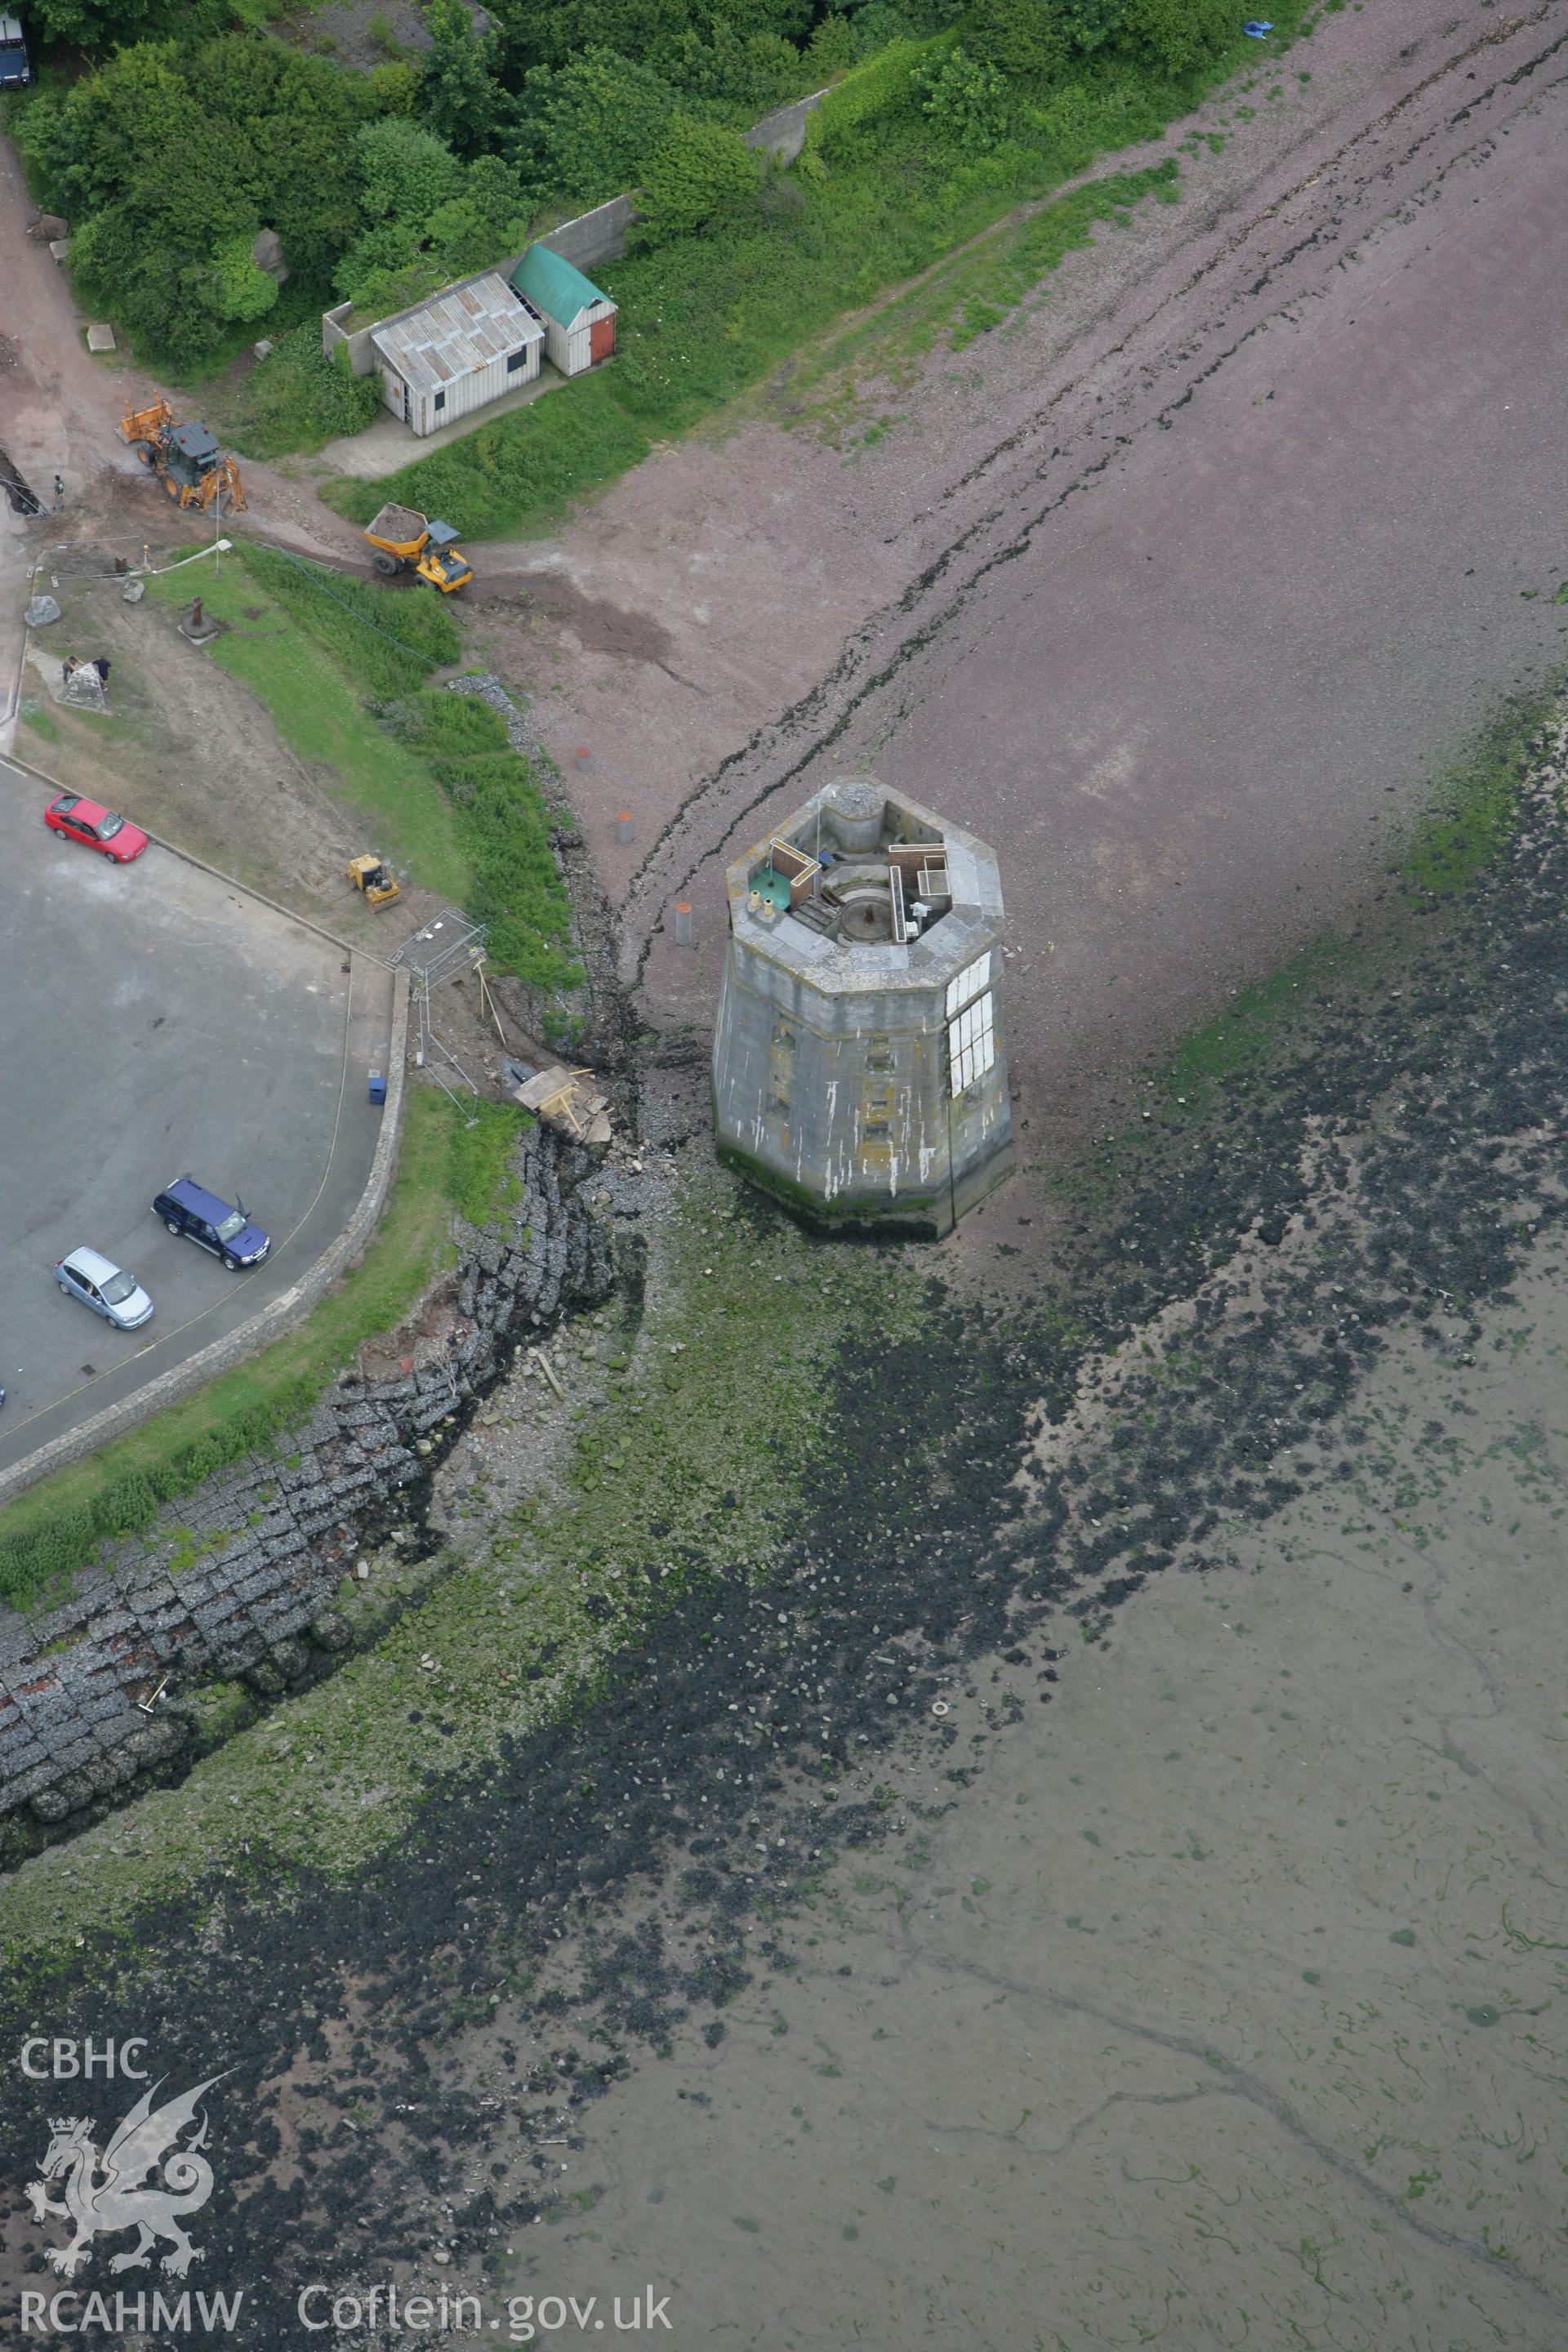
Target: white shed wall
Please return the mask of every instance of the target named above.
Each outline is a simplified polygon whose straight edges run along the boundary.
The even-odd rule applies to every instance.
[[[434,392],[421,395],[415,427],[416,434],[425,436],[468,415],[500,396],[511,383],[525,380],[523,369],[509,379],[503,354],[485,368],[459,377],[445,386],[445,405],[437,411]]]
[[[595,304],[584,309],[568,326],[551,317],[545,317],[545,350],[553,365],[563,374],[569,376],[587,371],[591,364],[591,331],[593,320],[607,314],[611,306]]]

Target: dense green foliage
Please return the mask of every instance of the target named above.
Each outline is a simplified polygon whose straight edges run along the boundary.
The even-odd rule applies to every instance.
[[[332,362],[323,357],[320,322],[315,319],[277,340],[272,354],[247,375],[237,394],[215,409],[209,420],[242,454],[263,458],[315,449],[332,437],[355,434],[374,420],[380,404],[381,381],[374,373],[356,379],[348,365],[346,351],[341,349]]]
[[[49,202],[78,224],[72,251],[73,278],[95,308],[123,321],[138,346],[177,365],[200,362],[235,324],[263,319],[277,290],[249,262],[250,245],[263,226],[279,232],[291,268],[306,278],[324,277],[360,226],[355,135],[376,103],[365,82],[263,37],[231,34],[195,46],[171,41],[139,43],[64,92],[42,92],[21,119],[28,158]]]
[[[276,313],[288,330],[307,293],[350,301],[355,324],[412,306],[445,283],[511,258],[544,221],[635,184],[645,196],[639,253],[610,275],[623,309],[615,398],[591,407],[585,386],[573,392],[579,417],[533,415],[473,445],[456,464],[471,495],[436,500],[470,529],[500,514],[542,516],[756,373],[803,337],[1106,149],[1162,127],[1242,43],[1231,0],[499,0],[479,31],[464,0],[428,0],[429,50],[355,75],[259,34],[212,33],[199,0],[174,38],[135,41],[75,85],[44,89],[15,114],[35,191],[77,224],[71,264],[83,297],[125,326],[140,356],[187,375],[216,370]],[[376,405],[284,331],[231,409],[239,446],[260,455],[309,446],[368,422]],[[840,76],[793,172],[767,168],[738,134],[763,109],[821,82]],[[284,302],[252,252],[259,229],[279,236],[290,276]]]
[[[510,749],[504,719],[477,698],[423,691],[406,698],[391,716],[400,735],[420,751],[453,800],[472,877],[465,911],[488,926],[488,953],[498,965],[540,989],[558,990],[580,981],[582,971],[571,960],[571,907],[549,842],[550,818],[529,763]]]
[[[672,119],[666,137],[649,156],[643,179],[643,236],[656,241],[687,237],[743,214],[748,199],[755,199],[760,177],[760,160],[733,130],[678,113]]]
[[[637,183],[645,163],[666,134],[679,100],[673,88],[653,70],[603,47],[588,47],[559,68],[540,65],[528,73],[523,92],[524,112],[518,150],[528,184],[546,195],[585,205],[607,198]]]

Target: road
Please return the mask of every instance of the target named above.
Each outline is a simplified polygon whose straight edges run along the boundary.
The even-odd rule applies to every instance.
[[[367,1103],[366,1071],[385,1062],[392,1006],[390,974],[373,959],[356,957],[157,845],[121,868],[48,833],[39,820],[47,789],[7,761],[0,765],[0,993],[12,1010],[1,1056],[6,1115],[0,1127],[0,1373],[7,1393],[0,1431],[0,1472],[206,1346],[293,1282],[345,1223],[365,1183],[382,1116]],[[237,1276],[152,1219],[152,1197],[172,1177],[188,1171],[219,1191],[237,1189],[275,1241],[271,1256],[252,1274]],[[155,1319],[138,1332],[118,1333],[58,1291],[50,1268],[67,1250],[88,1243],[134,1272],[155,1300]]]

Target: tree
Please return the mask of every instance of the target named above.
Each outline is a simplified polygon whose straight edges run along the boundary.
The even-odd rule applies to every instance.
[[[744,144],[739,133],[721,125],[677,113],[667,136],[650,158],[643,180],[644,217],[647,233],[660,240],[709,229],[741,214],[748,200],[755,200],[761,177],[758,155]]]
[[[511,104],[500,80],[500,44],[494,31],[478,35],[465,0],[429,0],[426,19],[433,44],[423,63],[421,91],[424,118],[428,128],[460,155],[468,158],[493,145],[511,118]]]
[[[680,92],[727,108],[732,106],[758,112],[781,103],[799,89],[800,58],[791,44],[776,33],[763,31],[742,35],[723,16],[714,20],[705,38],[695,26],[689,26],[665,68]]]
[[[1042,5],[1042,0],[974,0],[966,32],[967,43],[973,56],[1012,79],[1029,81],[1047,80],[1057,77],[1067,64],[1071,49],[1060,10]],[[1109,0],[1110,5],[1120,7],[1120,0]]]
[[[1002,142],[1006,127],[1006,85],[995,67],[970,55],[960,46],[925,65],[916,66],[910,79],[925,93],[921,110],[943,141],[972,155],[989,152]]]
[[[1220,54],[1228,45],[1236,31],[1236,13],[1228,0],[1124,0],[1121,22],[1121,39],[1173,78],[1182,78],[1208,58]]]
[[[1091,54],[1113,39],[1122,23],[1124,0],[1055,0],[1055,11],[1066,38],[1075,54]],[[1184,6],[1187,0],[1177,0],[1177,6]]]
[[[279,290],[278,281],[253,260],[254,236],[243,231],[218,242],[214,253],[215,306],[220,317],[228,321],[251,323],[264,316],[276,303]]]
[[[231,35],[195,47],[144,41],[122,50],[61,96],[45,94],[24,114],[29,157],[50,202],[76,221],[72,274],[102,314],[120,319],[139,350],[175,368],[199,360],[218,347],[234,324],[262,315],[277,297],[274,283],[250,263],[250,248],[262,224],[277,229],[297,279],[324,281],[331,260],[358,228],[355,134],[374,100],[358,79],[260,36]]]
[[[562,68],[536,67],[524,83],[520,158],[528,184],[539,193],[586,205],[637,184],[647,161],[668,133],[677,105],[675,91],[658,74],[603,47],[593,46]]]
[[[431,131],[398,115],[362,127],[355,141],[360,212],[365,224],[391,223],[421,226],[439,205],[464,193],[463,168],[446,143]]]

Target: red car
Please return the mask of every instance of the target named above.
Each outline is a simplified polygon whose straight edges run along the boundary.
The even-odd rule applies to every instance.
[[[85,845],[119,862],[130,862],[146,848],[149,837],[135,825],[88,799],[68,793],[58,797],[46,810],[45,824],[50,828]]]

